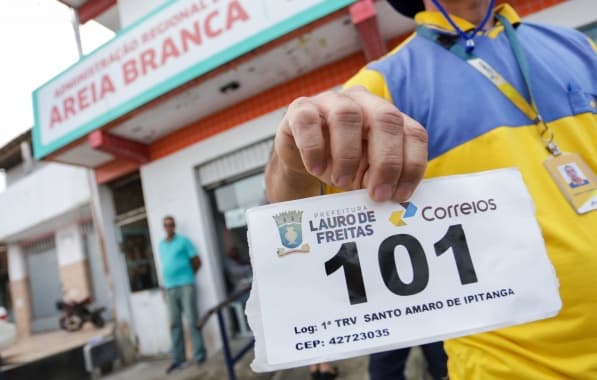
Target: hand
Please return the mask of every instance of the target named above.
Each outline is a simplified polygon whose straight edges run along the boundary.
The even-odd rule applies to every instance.
[[[196,273],[200,268],[202,264],[201,260],[200,260],[199,256],[195,256],[190,259],[191,266],[194,273]]]
[[[362,87],[355,87],[341,92],[326,92],[316,96],[296,99],[290,106],[275,136],[275,153],[286,175],[304,176],[308,174],[327,184],[347,190],[362,188],[367,188],[372,199],[380,202],[388,200],[403,201],[409,198],[422,178],[427,164],[427,133],[421,125],[411,118],[403,114],[391,103],[370,93]]]

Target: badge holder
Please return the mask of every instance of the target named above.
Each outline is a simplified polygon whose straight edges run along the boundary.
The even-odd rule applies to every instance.
[[[536,125],[543,128],[540,134],[540,138],[551,155],[543,164],[546,168],[564,196],[578,214],[583,214],[597,209],[597,178],[591,169],[578,153],[562,153],[555,141],[553,132],[542,118],[533,94],[528,63],[513,26],[504,16],[496,15],[502,23],[530,95],[532,109],[536,115],[534,120]]]
[[[564,196],[578,214],[582,214],[597,210],[597,178],[581,156],[575,153],[561,153],[551,157],[544,161],[544,165]]]
[[[541,134],[541,138],[545,145],[551,156],[544,161],[544,165],[564,196],[578,214],[583,214],[597,209],[597,178],[591,169],[578,153],[562,153],[555,141],[553,133],[544,121],[539,118],[539,122],[543,127]]]

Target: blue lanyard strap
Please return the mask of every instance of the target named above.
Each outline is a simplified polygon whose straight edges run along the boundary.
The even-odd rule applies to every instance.
[[[438,0],[432,0],[433,4],[450,24],[459,35],[464,39],[466,46],[466,51],[470,52],[474,49],[475,45],[474,38],[478,32],[482,30],[489,20],[491,16],[493,9],[495,5],[495,0],[491,0],[486,13],[483,19],[479,25],[474,28],[471,32],[467,33],[462,30],[453,20],[445,8],[441,4]]]

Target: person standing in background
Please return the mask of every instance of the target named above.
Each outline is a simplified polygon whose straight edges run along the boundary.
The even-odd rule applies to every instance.
[[[195,283],[195,275],[201,266],[201,261],[195,248],[189,239],[175,232],[176,226],[174,217],[166,215],[163,219],[163,225],[167,236],[160,242],[159,252],[169,315],[172,346],[172,362],[166,371],[167,375],[176,370],[186,367],[186,355],[182,319],[184,313],[191,334],[193,350],[193,360],[199,365],[205,361],[206,356],[201,333],[196,324],[198,319],[197,298]]]

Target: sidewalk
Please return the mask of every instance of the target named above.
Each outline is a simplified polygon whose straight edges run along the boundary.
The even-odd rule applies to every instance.
[[[85,345],[90,340],[99,336],[110,336],[113,328],[111,323],[109,323],[101,329],[97,329],[87,323],[82,330],[75,332],[68,332],[60,330],[37,334],[25,337],[20,337],[15,344],[2,351],[3,367],[10,368],[22,365],[63,352]]]
[[[155,380],[227,380],[227,374],[222,354],[217,354],[199,367],[193,364],[186,368],[166,376],[165,371],[169,364],[168,358],[138,362],[132,366],[110,375],[102,377],[102,380],[128,380],[132,379]],[[250,370],[249,364],[254,359],[249,353],[236,367],[238,380],[310,380],[308,369],[304,368],[291,369],[278,372],[257,374]],[[357,358],[341,361],[336,363],[341,374],[338,380],[366,380],[366,358]]]
[[[102,377],[102,380],[129,380],[133,379],[154,380],[226,380],[228,377],[223,354],[221,351],[216,354],[211,356],[200,366],[193,363],[184,369],[176,371],[167,376],[165,372],[171,362],[168,357],[155,358],[142,360],[133,365]],[[240,362],[236,364],[236,374],[238,380],[273,380],[274,373],[257,374],[250,370],[249,364],[253,359],[253,355],[250,351]],[[233,350],[237,350],[240,343],[232,341]]]
[[[166,376],[165,371],[169,364],[168,358],[141,361],[131,366],[109,375],[102,377],[102,380],[129,380],[133,379],[154,380],[227,380],[227,375],[222,352],[212,356],[201,366],[191,365],[185,369],[178,371]],[[253,354],[249,352],[236,366],[237,380],[310,380],[308,368],[299,368],[286,370],[273,373],[257,374],[250,370],[249,364],[253,359]],[[338,380],[368,380],[367,371],[368,360],[365,356],[336,362],[340,373]],[[425,362],[420,350],[416,348],[411,351],[405,372],[407,380],[426,380],[430,379],[424,370]]]

